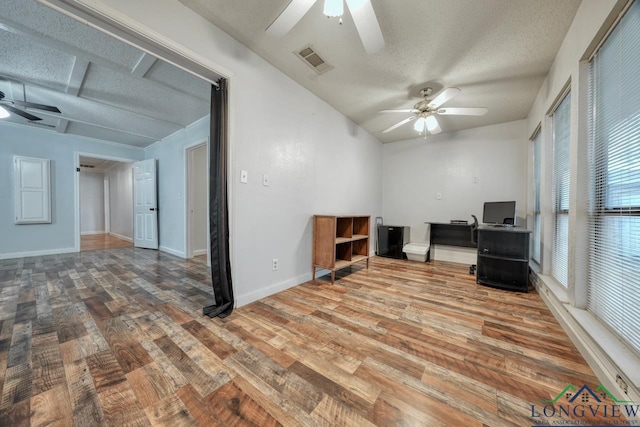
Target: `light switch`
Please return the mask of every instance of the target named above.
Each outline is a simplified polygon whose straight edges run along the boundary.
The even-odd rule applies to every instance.
[[[248,183],[248,171],[244,170],[241,170],[240,181],[242,183]]]
[[[442,194],[441,192],[437,192],[436,196],[437,200],[441,200],[442,198]]]
[[[268,175],[264,174],[263,177],[263,186],[269,186],[269,179]]]

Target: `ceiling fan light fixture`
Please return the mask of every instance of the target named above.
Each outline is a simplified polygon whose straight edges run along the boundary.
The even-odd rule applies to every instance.
[[[1,106],[0,107],[0,119],[8,118],[9,117],[9,113],[6,109]]]
[[[420,133],[424,131],[425,119],[422,117],[415,121],[414,128],[417,132],[421,132]]]
[[[428,116],[426,119],[426,124],[427,128],[430,132],[434,130],[438,127],[438,123],[434,116]]]
[[[344,0],[324,0],[324,6],[323,13],[328,17],[341,17],[344,12]]]

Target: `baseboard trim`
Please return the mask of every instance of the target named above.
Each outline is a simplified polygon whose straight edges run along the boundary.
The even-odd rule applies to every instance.
[[[79,233],[82,235],[92,235],[105,234],[109,234],[105,231],[86,231]]]
[[[271,285],[261,289],[236,296],[236,307],[240,307],[277,293],[288,289],[311,280],[311,273],[307,273],[302,275]]]
[[[622,396],[624,400],[630,399],[635,402],[640,401],[640,393],[634,384],[638,381],[638,376],[633,367],[638,365],[632,363],[625,363],[631,367],[628,374],[613,360],[584,328],[582,324],[591,322],[586,317],[590,315],[583,310],[575,309],[557,297],[554,293],[553,283],[549,283],[542,277],[534,273],[533,277],[537,291],[554,316],[603,385],[613,392],[619,397]],[[621,375],[629,387],[626,395],[616,382],[616,375]],[[611,345],[607,347],[611,351],[616,351]],[[620,349],[622,353],[625,349]]]
[[[192,251],[192,255],[195,256],[206,255],[208,253],[207,249],[202,249],[204,250],[194,250]]]
[[[129,242],[133,242],[133,239],[129,237],[115,233],[111,232],[107,234],[115,237]]]
[[[36,251],[32,251],[16,253],[8,253],[0,254],[0,259],[5,259],[24,258],[40,256],[61,254],[72,253],[76,252],[75,248],[59,248],[57,249],[44,250]]]
[[[159,250],[170,254],[181,258],[186,259],[186,255],[184,252],[175,250],[167,247],[165,246],[159,246]]]

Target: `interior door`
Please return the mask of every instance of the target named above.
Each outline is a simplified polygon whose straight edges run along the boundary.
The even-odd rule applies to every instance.
[[[158,213],[157,202],[156,161],[155,158],[134,163],[134,246],[143,248],[158,249],[158,224],[157,217]]]

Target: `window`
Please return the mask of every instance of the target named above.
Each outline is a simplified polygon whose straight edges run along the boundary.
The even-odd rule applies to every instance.
[[[591,184],[589,228],[588,310],[635,350],[640,353],[640,335],[637,328],[640,323],[640,79],[640,2],[635,1],[630,7],[592,59],[590,65],[590,146]]]
[[[533,175],[534,185],[533,192],[534,196],[533,209],[533,222],[532,245],[532,259],[539,264],[541,260],[541,205],[540,201],[541,173],[541,162],[540,158],[541,154],[541,132],[539,129],[534,138],[534,154]]]
[[[568,277],[568,236],[569,214],[570,168],[569,160],[570,140],[570,115],[571,95],[569,91],[552,114],[553,170],[553,194],[554,208],[553,212],[554,228],[554,239],[552,249],[551,274],[562,286],[567,287]]]

